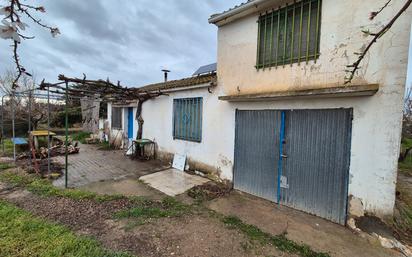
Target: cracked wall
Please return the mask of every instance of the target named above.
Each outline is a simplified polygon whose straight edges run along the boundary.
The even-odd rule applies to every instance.
[[[393,213],[397,175],[397,161],[399,154],[403,100],[407,67],[410,29],[412,17],[412,8],[408,9],[385,36],[379,40],[365,57],[362,67],[353,81],[354,84],[380,84],[380,91],[373,97],[352,97],[337,99],[322,99],[294,100],[258,103],[227,103],[234,109],[292,109],[353,108],[354,116],[352,134],[349,194],[362,202],[362,210],[382,217]],[[404,2],[400,1],[392,2],[372,23],[369,19],[369,13],[383,5],[386,1],[366,0],[362,1],[354,0],[339,1],[323,0],[320,45],[320,58],[315,62],[288,65],[256,70],[256,60],[258,25],[257,27],[258,13],[249,15],[219,27],[218,34],[218,84],[222,89],[222,95],[253,94],[293,90],[344,86],[346,65],[353,63],[357,57],[354,53],[364,49],[370,38],[360,31],[368,29],[372,31],[378,30],[400,10]],[[277,7],[279,1],[273,1],[273,7]]]

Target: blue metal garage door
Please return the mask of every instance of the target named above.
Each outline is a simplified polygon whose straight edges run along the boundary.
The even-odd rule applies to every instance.
[[[277,201],[277,188],[276,184],[277,178],[277,168],[279,157],[279,146],[281,122],[281,112],[277,111],[236,111],[236,129],[235,152],[235,162],[234,183],[235,189],[255,195],[271,201]]]
[[[344,225],[346,221],[347,206],[349,169],[350,159],[351,131],[352,119],[351,110],[334,110],[308,110],[288,111],[286,117],[285,142],[283,154],[288,157],[283,160],[282,177],[283,185],[281,185],[281,204],[313,214]]]
[[[337,223],[344,224],[346,220],[351,137],[352,111],[348,109],[334,109],[332,110],[306,110],[284,111],[237,111],[236,121],[235,165],[234,180],[235,188],[248,193],[300,210],[322,217]]]

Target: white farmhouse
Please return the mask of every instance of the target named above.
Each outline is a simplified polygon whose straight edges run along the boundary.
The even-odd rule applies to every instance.
[[[308,0],[296,1],[274,0],[250,0],[225,12],[211,16],[209,22],[218,26],[217,73],[198,75],[178,81],[171,81],[145,87],[149,92],[161,90],[167,94],[144,103],[142,115],[144,119],[143,137],[156,141],[158,157],[166,158],[175,153],[188,155],[190,169],[202,171],[233,183],[235,189],[343,224],[350,215],[360,215],[366,212],[382,217],[393,214],[397,176],[397,162],[400,147],[402,114],[412,13],[407,10],[384,37],[378,40],[366,57],[351,84],[345,84],[346,67],[357,59],[355,52],[360,52],[370,40],[362,31],[368,30],[372,32],[381,29],[402,7],[403,1],[395,1],[372,21],[368,19],[372,8],[378,8],[386,1],[366,0]],[[137,103],[118,109],[109,107],[109,117],[114,136],[117,128],[127,138],[136,138],[137,123],[135,115]]]

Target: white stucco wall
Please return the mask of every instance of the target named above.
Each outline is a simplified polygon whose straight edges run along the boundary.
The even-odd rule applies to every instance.
[[[122,143],[121,147],[127,147],[128,141],[128,107],[121,107],[122,109],[122,128],[120,129],[115,128],[117,129],[112,128],[112,103],[108,103],[107,111],[110,130],[111,131],[110,140],[111,142],[115,141],[120,143],[121,142]],[[138,124],[135,118],[136,116],[137,108],[132,106],[133,110],[133,117],[134,121],[133,128],[133,138],[134,140],[137,136],[137,132]]]
[[[232,179],[234,139],[234,119],[232,122],[232,110],[230,106],[225,107],[227,104],[218,100],[218,88],[211,88],[212,93],[208,92],[207,88],[197,89],[168,93],[168,96],[162,96],[148,101],[144,103],[142,112],[145,122],[144,124],[143,137],[155,141],[158,145],[160,151],[183,154],[194,160],[214,167],[220,171],[222,179]],[[184,98],[190,97],[203,97],[202,141],[199,143],[173,139],[173,99]]]
[[[369,13],[378,8],[386,1],[367,0],[363,1],[353,0],[340,1],[324,0],[322,6],[321,32],[320,39],[320,57],[317,62],[311,61],[307,64],[305,63],[281,66],[277,68],[255,69],[256,61],[258,27],[257,22],[259,13],[256,13],[219,27],[218,38],[218,81],[220,86],[224,87],[227,94],[247,94],[277,91],[284,91],[292,89],[319,88],[339,86],[344,83],[346,65],[353,63],[358,58],[353,52],[360,52],[372,38],[365,36],[362,30],[378,31],[396,14],[403,5],[403,1],[395,1],[373,21],[369,21]],[[409,44],[410,23],[412,16],[411,7],[397,22],[386,36],[380,39],[367,55],[357,76],[353,83],[405,84],[399,82],[404,80],[404,69],[406,73],[407,51]],[[275,7],[288,1],[271,0]],[[399,76],[390,76],[395,72]]]
[[[391,116],[384,110],[393,109],[392,103],[374,103],[374,99],[369,97],[360,97],[314,100],[316,99],[263,102],[257,102],[231,103],[220,101],[216,97],[222,93],[217,87],[212,95],[203,89],[174,93],[151,100],[145,103],[143,109],[143,115],[145,122],[143,136],[155,141],[159,145],[159,150],[167,152],[185,154],[192,159],[216,167],[221,173],[221,179],[233,180],[235,129],[235,109],[243,110],[288,109],[317,109],[340,108],[354,108],[354,117],[352,131],[351,160],[350,171],[349,194],[361,199],[366,210],[380,216],[391,215],[393,207],[395,194],[397,159],[399,151],[399,137],[400,117],[398,113]],[[173,139],[173,99],[185,97],[203,97],[204,104],[203,112],[202,143],[197,143]]]
[[[370,51],[362,64],[362,68],[353,82],[359,84],[379,83],[380,91],[372,97],[333,99],[292,100],[269,103],[257,103],[227,104],[233,108],[248,109],[263,108],[278,109],[294,109],[350,107],[354,108],[354,113],[349,194],[362,199],[365,209],[380,216],[392,214],[394,204],[397,173],[397,161],[399,153],[402,112],[402,105],[406,76],[412,10],[408,9],[392,28]],[[320,45],[321,56],[315,65],[313,61],[304,64],[261,70],[256,70],[257,30],[258,13],[219,27],[218,38],[218,84],[225,95],[246,94],[337,86],[343,86],[345,75],[345,66],[354,62],[357,56],[352,53],[357,52],[371,39],[363,35],[362,30],[369,29],[373,31],[379,30],[403,5],[403,1],[395,1],[371,23],[369,13],[383,5],[387,1],[366,0],[362,1],[354,0],[339,1],[323,0]],[[232,138],[226,142],[233,142],[234,128],[231,133],[224,136]],[[282,1],[272,1],[277,5]],[[230,118],[233,123],[233,110]],[[224,116],[219,110],[219,116]],[[228,155],[232,161],[232,155]]]
[[[402,111],[402,101],[405,84],[409,39],[411,11],[406,12],[384,38],[380,39],[367,56],[358,77],[353,81],[357,83],[379,83],[381,90],[373,97],[355,97],[326,99],[287,100],[283,101],[232,103],[217,100],[218,96],[238,93],[245,94],[307,88],[316,88],[342,85],[345,77],[344,69],[346,65],[354,61],[356,57],[351,53],[356,52],[369,40],[360,33],[362,29],[369,28],[373,31],[379,28],[400,8],[401,2],[395,2],[370,25],[369,13],[385,1],[366,0],[362,1],[352,0],[342,1],[324,0],[322,12],[322,29],[320,43],[321,56],[316,64],[312,61],[308,64],[288,66],[257,71],[254,67],[256,63],[257,25],[257,13],[218,28],[218,85],[211,94],[205,89],[176,92],[146,102],[143,107],[143,116],[145,120],[143,136],[156,141],[161,151],[185,154],[190,158],[215,167],[220,171],[221,178],[231,180],[233,176],[235,121],[235,110],[290,109],[354,108],[352,135],[349,194],[362,200],[365,211],[371,212],[379,216],[391,215],[393,211],[397,173],[397,161],[399,154]],[[203,97],[203,134],[201,143],[173,140],[173,98],[200,97]]]

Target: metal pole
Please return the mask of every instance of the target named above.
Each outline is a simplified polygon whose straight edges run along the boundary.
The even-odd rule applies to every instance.
[[[47,90],[47,126],[48,136],[47,140],[48,144],[48,174],[50,174],[50,87],[48,87]]]
[[[15,109],[14,102],[15,92],[13,89],[12,96],[11,108],[12,112],[12,134],[13,152],[13,157],[14,163],[16,160],[16,146],[14,141],[15,137],[15,112],[14,107]]]
[[[65,112],[65,188],[68,188],[68,105],[67,107],[68,101],[68,83],[66,80],[66,90],[65,97],[66,95]]]
[[[30,171],[32,168],[32,157],[31,150],[32,144],[30,138],[30,134],[32,129],[31,120],[32,97],[32,91],[30,91],[29,96],[28,108],[29,112],[28,117],[29,115],[28,126],[28,131],[29,141],[28,139],[29,145],[29,152],[30,150],[29,157],[29,161]]]
[[[5,152],[5,147],[4,142],[5,138],[4,131],[4,99],[5,95],[3,95],[2,98],[2,106],[1,113],[2,119],[1,117],[2,124],[1,128],[2,140],[2,151],[4,155]]]

